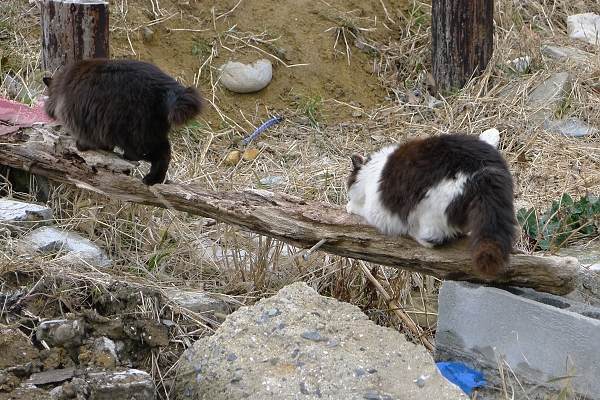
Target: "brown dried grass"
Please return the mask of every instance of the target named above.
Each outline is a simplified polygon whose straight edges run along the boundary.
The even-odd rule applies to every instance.
[[[451,132],[479,133],[494,126],[501,131],[501,148],[515,177],[517,205],[544,208],[562,195],[600,194],[600,137],[566,138],[544,130],[531,119],[532,111],[526,105],[527,94],[554,72],[569,71],[575,79],[565,107],[560,110],[562,117],[576,116],[600,128],[600,51],[585,43],[569,40],[566,34],[566,15],[600,10],[596,0],[561,1],[501,0],[496,3],[496,49],[486,71],[460,91],[441,99],[439,107],[427,106],[427,70],[429,66],[429,5],[415,0],[407,13],[387,7],[386,18],[377,20],[377,28],[400,32],[386,42],[370,41],[370,32],[354,28],[348,19],[331,20],[360,39],[363,50],[373,55],[371,67],[390,96],[376,109],[364,109],[329,98],[313,102],[320,116],[318,127],[309,122],[302,107],[291,104],[284,122],[263,133],[255,146],[261,151],[257,159],[232,166],[224,164],[225,157],[233,148],[243,149],[238,140],[261,123],[254,110],[240,110],[240,115],[227,115],[219,110],[217,71],[211,60],[214,53],[233,45],[278,60],[266,35],[214,30],[217,38],[212,51],[200,64],[196,80],[222,119],[220,128],[214,129],[203,119],[173,134],[174,157],[169,173],[170,180],[201,185],[214,190],[232,190],[248,187],[264,187],[342,206],[345,200],[345,181],[351,153],[372,151],[387,143]],[[72,294],[95,287],[102,291],[112,280],[129,279],[154,287],[184,286],[230,295],[248,304],[294,281],[303,279],[323,293],[361,306],[377,323],[403,326],[354,261],[317,252],[307,262],[298,257],[300,249],[226,225],[172,211],[119,202],[61,185],[53,189],[50,202],[55,211],[55,222],[62,227],[81,232],[109,251],[116,265],[103,272],[84,267],[66,269],[48,256],[27,260],[15,255],[11,240],[4,241],[0,269],[3,277],[25,270],[38,278],[60,276],[73,282]],[[33,98],[41,90],[35,10],[24,1],[0,4],[0,69],[21,78]],[[431,335],[435,329],[437,280],[414,273],[370,265],[371,271],[390,296]],[[543,58],[539,47],[548,42],[596,52],[585,66]],[[128,21],[126,0],[113,7],[113,36],[125,35],[134,53],[135,45],[130,33],[140,28]],[[507,67],[507,62],[525,54],[532,58],[531,71],[520,75]],[[345,107],[351,107],[356,117],[342,124],[327,124],[327,116]],[[163,378],[174,356],[157,354],[154,371]],[[152,1],[152,10],[161,9],[158,19],[172,14],[167,5]],[[342,62],[357,62],[348,52],[359,52],[355,46],[344,46]],[[261,184],[261,178],[279,176],[283,183],[273,187]],[[59,299],[58,286],[49,286],[47,294]],[[181,343],[186,334],[182,329],[174,339]],[[212,13],[214,19],[230,10]],[[210,333],[199,321],[200,331]],[[7,94],[3,83],[0,94]],[[332,15],[339,11],[326,9]],[[15,197],[28,197],[14,192]]]

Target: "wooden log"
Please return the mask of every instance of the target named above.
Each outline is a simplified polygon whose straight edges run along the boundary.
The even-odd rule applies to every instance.
[[[46,176],[55,181],[70,184],[105,195],[109,200],[120,200],[172,209],[211,218],[284,241],[299,247],[308,248],[325,239],[319,250],[338,255],[423,273],[445,279],[482,282],[473,272],[470,257],[464,241],[437,249],[427,249],[408,238],[394,238],[381,235],[362,221],[359,217],[347,214],[343,208],[322,203],[307,201],[288,195],[259,190],[221,192],[209,191],[197,186],[174,184],[145,186],[139,177],[132,177],[122,173],[128,169],[122,162],[117,166],[115,155],[102,161],[95,157],[93,163],[90,158],[95,152],[77,152],[72,144],[64,145],[53,131],[43,128],[29,128],[0,138],[0,163]],[[545,257],[516,254],[511,256],[510,269],[492,283],[528,287],[541,291],[559,294],[569,293],[577,286],[584,271],[574,257]]]
[[[53,72],[62,66],[72,62],[90,58],[109,58],[109,15],[108,2],[101,0],[41,0],[42,49],[42,66],[47,71]]]
[[[462,88],[471,77],[477,75],[485,69],[492,55],[493,47],[494,22],[493,18],[494,0],[432,0],[432,56],[433,74],[438,90],[453,90]]]

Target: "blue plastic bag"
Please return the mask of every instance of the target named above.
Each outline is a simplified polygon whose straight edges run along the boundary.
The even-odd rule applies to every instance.
[[[470,396],[474,389],[482,386],[486,384],[485,378],[481,372],[475,370],[460,362],[437,362],[436,364],[441,374],[451,382],[459,387],[465,393]]]

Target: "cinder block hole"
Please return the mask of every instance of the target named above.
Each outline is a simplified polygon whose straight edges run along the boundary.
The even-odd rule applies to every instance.
[[[505,287],[504,289],[509,292],[516,295],[520,295],[524,294],[524,291],[520,289],[513,287]]]
[[[596,311],[584,311],[586,312],[582,312],[581,314],[587,317],[588,317],[600,320],[600,312]]]
[[[534,298],[534,300],[539,302],[545,304],[556,307],[561,309],[565,309],[570,307],[570,304],[557,299],[544,297],[538,297]]]

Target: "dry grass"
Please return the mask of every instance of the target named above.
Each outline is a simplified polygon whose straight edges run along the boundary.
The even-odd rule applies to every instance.
[[[387,1],[386,19],[356,19],[351,12],[323,7],[333,24],[332,31],[323,33],[323,40],[331,40],[332,52],[341,53],[341,63],[356,63],[352,54],[363,50],[372,56],[372,69],[387,92],[389,100],[374,109],[365,109],[330,98],[310,103],[310,96],[292,98],[285,121],[262,134],[257,145],[261,152],[255,160],[230,166],[223,162],[229,151],[240,146],[239,140],[263,122],[256,110],[240,110],[238,114],[226,114],[219,109],[220,88],[214,57],[219,52],[252,51],[284,67],[301,68],[281,61],[276,39],[266,33],[239,32],[234,26],[226,26],[228,12],[235,13],[235,7],[225,10],[213,10],[209,28],[215,37],[208,48],[201,50],[195,80],[221,118],[218,128],[203,119],[173,134],[174,155],[168,178],[217,190],[232,190],[248,187],[263,187],[333,204],[345,203],[345,180],[352,152],[369,152],[391,142],[450,132],[478,133],[493,126],[501,130],[501,148],[515,177],[517,205],[544,208],[562,195],[600,194],[600,138],[566,138],[546,131],[533,121],[525,100],[530,91],[553,73],[568,70],[574,75],[574,87],[560,113],[562,117],[576,116],[600,128],[600,51],[585,65],[567,64],[542,57],[539,46],[548,42],[590,50],[594,48],[566,37],[566,15],[600,10],[596,0],[560,1],[525,1],[497,0],[496,50],[487,70],[460,92],[444,97],[436,107],[428,107],[427,74],[429,67],[429,5],[415,0],[407,13],[391,9]],[[49,201],[55,211],[55,222],[62,227],[81,232],[108,250],[116,265],[103,272],[86,267],[67,269],[51,258],[22,259],[14,253],[11,239],[3,242],[0,266],[1,276],[30,276],[29,287],[41,278],[53,282],[60,275],[61,285],[44,285],[47,294],[63,307],[61,292],[67,287],[71,296],[84,307],[89,289],[104,291],[114,280],[127,279],[155,288],[186,286],[229,295],[246,304],[271,294],[288,283],[303,279],[321,292],[361,306],[375,322],[404,329],[404,325],[362,271],[358,262],[317,252],[307,261],[297,257],[300,249],[208,220],[175,212],[119,202],[65,186],[54,187]],[[25,1],[0,3],[0,68],[21,79],[31,99],[41,90],[35,9]],[[414,273],[370,265],[369,270],[394,302],[401,305],[431,338],[435,329],[437,280]],[[144,28],[129,21],[127,0],[112,4],[112,36],[126,39],[124,50],[136,55],[136,32]],[[194,338],[210,332],[200,317],[184,313],[181,326],[197,325],[198,331],[180,328],[172,339],[183,348]],[[153,24],[161,24],[173,16],[184,18],[177,10],[155,0],[143,4],[156,17]],[[149,361],[158,380],[163,379],[177,354],[164,352]],[[532,58],[531,71],[521,75],[507,67],[507,62],[525,54]],[[327,116],[349,106],[356,117],[342,124],[327,124]],[[370,39],[371,29],[390,31],[390,39],[382,43]],[[261,182],[266,177],[278,177],[281,183],[272,186]],[[150,304],[141,314],[155,315],[156,309]],[[199,29],[197,21],[189,21],[188,30]],[[4,79],[0,93],[6,96],[8,87]]]

